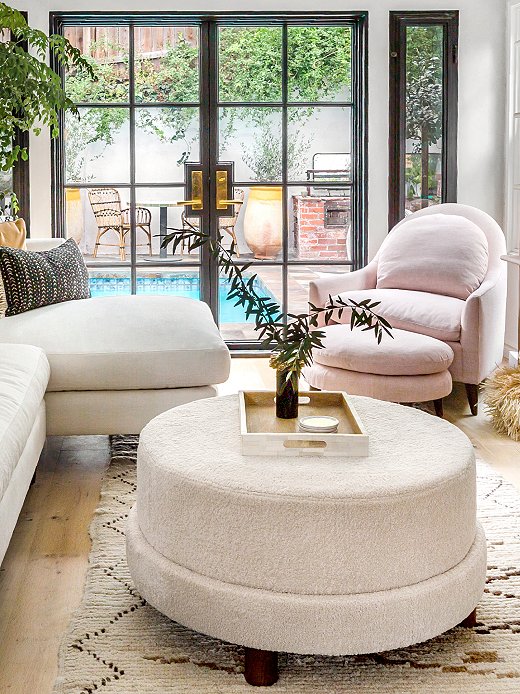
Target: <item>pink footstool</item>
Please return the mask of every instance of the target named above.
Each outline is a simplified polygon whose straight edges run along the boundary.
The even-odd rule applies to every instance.
[[[371,332],[353,331],[346,324],[335,324],[322,328],[326,334],[324,349],[313,351],[313,365],[304,369],[303,376],[312,387],[322,390],[342,390],[354,395],[362,395],[381,400],[404,403],[433,401],[437,415],[443,415],[442,399],[452,391],[452,379],[448,370],[455,355],[449,345],[432,337],[397,329],[392,330],[393,339],[385,335],[379,346]]]

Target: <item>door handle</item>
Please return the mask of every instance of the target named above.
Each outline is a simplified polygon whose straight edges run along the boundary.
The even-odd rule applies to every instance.
[[[228,171],[224,169],[216,170],[216,206],[217,210],[224,210],[231,205],[243,204],[243,200],[227,199],[228,193]]]
[[[191,170],[191,186],[189,186],[192,199],[175,202],[176,206],[191,206],[193,211],[198,211],[203,210],[203,174],[202,170]]]
[[[195,209],[203,209],[202,202],[201,198],[197,198],[192,200],[187,200],[177,201],[174,206],[191,206]]]

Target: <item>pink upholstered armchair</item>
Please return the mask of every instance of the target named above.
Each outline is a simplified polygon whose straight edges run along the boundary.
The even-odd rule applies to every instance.
[[[505,324],[506,272],[500,256],[505,253],[504,235],[498,224],[486,213],[470,206],[449,203],[423,209],[407,217],[396,226],[385,240],[375,258],[363,269],[350,273],[322,278],[310,283],[310,302],[322,307],[330,295],[348,297],[357,301],[367,298],[382,302],[376,311],[388,319],[393,327],[430,336],[446,342],[454,351],[454,359],[450,369],[453,380],[465,383],[471,414],[478,414],[478,384],[502,362]],[[349,322],[349,315],[344,314],[341,322]]]

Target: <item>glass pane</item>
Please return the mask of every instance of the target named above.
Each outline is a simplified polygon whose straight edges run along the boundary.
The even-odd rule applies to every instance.
[[[288,97],[290,101],[316,102],[325,101],[349,101],[351,97],[351,43],[352,31],[350,27],[310,26],[288,27]]]
[[[4,171],[0,170],[0,192],[12,191],[13,181],[13,172],[11,168],[9,171]]]
[[[145,188],[137,187],[136,192],[136,215],[137,247],[138,262],[148,263],[156,261],[160,258],[173,260],[173,246],[171,245],[166,249],[161,249],[161,235],[172,233],[176,230],[181,231],[194,227],[198,229],[199,217],[185,217],[184,206],[176,206],[177,202],[185,199],[184,188]],[[187,243],[178,246],[175,252],[175,261],[182,262],[199,263],[199,250],[193,250],[190,254]],[[148,233],[151,237],[152,253],[149,252],[148,239]]]
[[[103,108],[79,108],[79,117],[68,111],[65,115],[65,143],[66,183],[74,183],[129,182],[130,178],[129,135],[129,110],[125,108]]]
[[[281,181],[282,175],[282,111],[277,108],[232,107],[220,109],[219,126],[219,157],[221,161],[235,161],[235,180],[240,182],[249,181],[257,181],[274,182]]]
[[[11,219],[14,215],[12,207],[12,202],[10,192],[13,192],[13,179],[12,170],[6,171],[0,171],[0,223]],[[20,210],[19,214],[22,215],[23,211]]]
[[[91,297],[104,297],[131,294],[131,283],[130,270],[127,268],[89,268]]]
[[[163,108],[136,108],[136,132],[135,136],[136,156],[136,181],[140,183],[152,183],[179,182],[184,180],[184,162],[189,161],[200,161],[199,130],[199,112],[197,108],[161,107]]]
[[[406,26],[406,147],[405,170],[405,209],[409,212],[441,202],[442,190],[442,156],[443,100],[443,34],[444,30],[442,26]]]
[[[288,191],[288,199],[289,259],[333,260],[352,261],[352,223],[351,194],[348,188],[302,188],[290,187]]]
[[[174,103],[195,102],[199,100],[199,30],[195,27],[159,26],[161,27],[139,27],[135,29],[135,102],[169,102]]]
[[[335,266],[326,265],[322,266],[295,266],[289,267],[288,274],[288,296],[289,312],[294,314],[301,313],[307,313],[309,309],[308,303],[309,295],[309,282],[321,278],[330,274],[343,274],[351,271],[351,267],[347,266]]]
[[[282,27],[221,27],[219,31],[219,100],[227,102],[279,102],[282,98]]]
[[[68,96],[76,103],[85,103],[110,102],[114,103],[129,102],[129,74],[128,67],[129,45],[129,27],[77,26],[64,28],[64,35],[82,54],[89,62],[95,75],[95,79],[89,76],[84,69],[74,67],[65,74],[65,86]]]
[[[346,107],[309,108],[301,107],[289,107],[288,112],[288,179],[292,181],[310,180],[319,181],[351,181],[351,109]]]
[[[200,275],[199,270],[190,268],[182,269],[175,269],[155,267],[151,267],[146,269],[139,269],[137,273],[137,294],[180,296],[200,300]]]
[[[129,261],[130,253],[130,239],[121,224],[122,210],[126,205],[129,193],[128,189],[122,188],[115,188],[95,187],[84,189],[70,187],[65,189],[65,215],[66,221],[65,234],[67,238],[74,238],[81,250],[87,262],[112,262],[116,263],[123,259],[121,251],[121,245],[125,248],[125,260]],[[96,242],[100,243],[96,251]]]
[[[255,321],[252,317],[246,320],[244,309],[239,306],[234,306],[236,299],[228,300],[227,295],[229,288],[229,283],[226,277],[221,276],[219,284],[219,310],[220,330],[225,340],[236,341],[258,340],[258,335],[254,329]],[[279,304],[282,300],[282,272],[280,267],[266,266],[257,266],[249,268],[244,277],[248,280],[253,274],[257,274],[254,286],[258,294],[276,300]]]

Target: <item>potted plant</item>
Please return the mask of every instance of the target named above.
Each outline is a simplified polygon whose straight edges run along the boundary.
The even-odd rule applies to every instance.
[[[162,246],[167,247],[171,242],[174,255],[180,244],[187,244],[190,252],[207,244],[211,255],[217,259],[222,271],[229,281],[228,300],[235,300],[235,305],[243,307],[247,318],[254,317],[256,330],[262,342],[260,347],[271,350],[270,364],[276,371],[276,412],[278,417],[286,419],[298,417],[298,381],[304,367],[312,364],[314,350],[324,348],[325,332],[319,326],[321,315],[327,323],[334,314],[340,319],[346,309],[351,310],[350,327],[373,331],[375,339],[380,343],[384,334],[392,336],[390,323],[374,312],[380,302],[372,302],[367,299],[360,302],[330,296],[325,307],[317,307],[309,303],[309,313],[284,315],[279,305],[274,299],[258,294],[255,287],[256,274],[245,275],[252,263],[240,264],[235,263],[235,242],[227,249],[223,246],[223,235],[219,232],[214,240],[209,234],[195,229],[175,229],[163,239]]]

